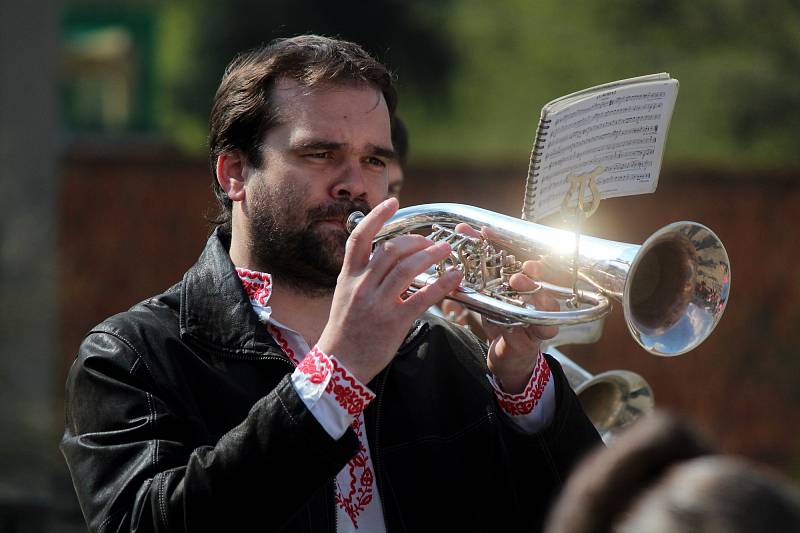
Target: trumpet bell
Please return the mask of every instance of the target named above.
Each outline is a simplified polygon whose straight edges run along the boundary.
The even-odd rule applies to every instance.
[[[630,266],[622,296],[624,316],[629,330],[637,342],[651,353],[664,356],[680,355],[693,349],[708,337],[722,316],[729,297],[730,281],[730,268],[727,254],[721,242],[711,230],[700,224],[692,222],[678,222],[665,226],[649,237],[641,247]]]

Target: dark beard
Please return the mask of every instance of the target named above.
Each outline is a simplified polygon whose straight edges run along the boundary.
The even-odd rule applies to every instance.
[[[359,210],[366,214],[370,208],[364,201],[342,200],[333,200],[323,205],[306,208],[304,192],[292,187],[285,191],[272,190],[265,186],[261,188],[251,203],[250,224],[250,252],[258,267],[273,275],[275,280],[309,296],[319,296],[333,293],[343,262],[345,245],[348,235],[343,226],[339,229],[328,226],[320,226],[319,221],[335,219],[344,222],[352,211]]]

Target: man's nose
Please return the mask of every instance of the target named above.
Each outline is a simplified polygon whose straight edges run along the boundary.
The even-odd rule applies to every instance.
[[[350,161],[342,167],[332,187],[331,196],[338,198],[356,198],[363,197],[366,193],[366,179],[365,170],[362,166],[360,161]]]

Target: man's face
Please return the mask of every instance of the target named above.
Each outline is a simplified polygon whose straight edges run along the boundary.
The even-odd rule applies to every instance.
[[[246,199],[242,206],[250,228],[252,257],[280,281],[310,293],[332,292],[341,267],[347,235],[344,224],[349,213],[355,210],[366,212],[386,197],[388,164],[394,159],[391,140],[388,109],[380,91],[370,87],[330,85],[310,89],[301,87],[292,80],[280,80],[272,92],[280,122],[265,135],[262,149],[263,163],[259,169],[250,168],[245,177]]]

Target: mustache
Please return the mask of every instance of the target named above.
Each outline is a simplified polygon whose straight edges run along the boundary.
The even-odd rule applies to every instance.
[[[309,210],[308,215],[308,222],[323,220],[341,220],[345,222],[350,214],[354,211],[362,211],[366,216],[371,210],[369,206],[365,201],[353,200],[345,200],[341,201],[336,201],[315,207]]]

